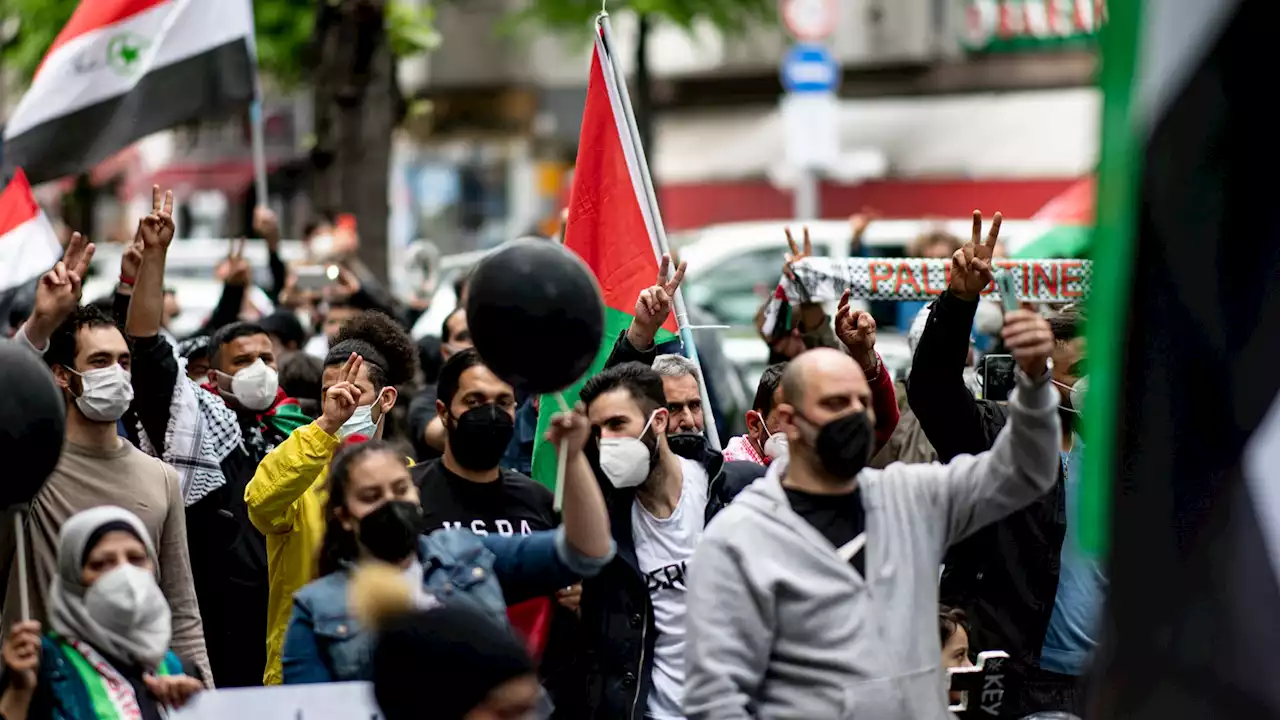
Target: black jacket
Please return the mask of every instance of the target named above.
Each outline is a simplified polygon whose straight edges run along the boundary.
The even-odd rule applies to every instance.
[[[596,577],[584,581],[581,606],[584,680],[589,717],[601,720],[640,720],[645,714],[650,687],[657,632],[646,580],[639,571],[631,519],[636,490],[616,490],[606,479],[598,477],[605,496],[617,550],[616,558]],[[710,480],[705,518],[706,523],[741,491],[765,473],[763,466],[747,462],[725,462],[721,453],[706,448],[701,462]],[[632,347],[623,334],[605,367],[631,361],[651,364],[655,352],[642,353]]]
[[[1051,491],[1027,507],[983,529],[948,550],[940,588],[941,603],[966,610],[973,624],[975,646],[982,650],[1006,650],[1016,662],[1036,666],[1054,604],[1059,576],[1060,554],[1066,530],[1066,504],[1064,474],[1060,466],[1058,481]],[[946,291],[934,305],[918,344],[907,388],[910,406],[943,464],[960,454],[975,454],[989,450],[1007,420],[1007,408],[995,402],[975,399],[962,378],[977,303],[960,300]]]
[[[265,538],[249,521],[244,498],[245,487],[269,450],[286,438],[272,430],[256,442],[245,441],[220,462],[227,483],[186,509],[187,536],[193,580],[199,604],[210,663],[217,687],[261,686],[266,660],[268,578]],[[179,379],[179,367],[169,343],[161,336],[134,339],[133,376],[135,391],[134,410],[157,449],[162,451],[174,385]],[[244,438],[253,438],[258,419],[251,413],[237,414]]]

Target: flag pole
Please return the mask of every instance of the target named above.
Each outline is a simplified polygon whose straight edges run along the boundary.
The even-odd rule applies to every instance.
[[[260,85],[255,91],[255,97],[250,105],[251,137],[255,181],[256,199],[256,205],[269,206],[267,174]]]
[[[602,12],[597,18],[597,23],[602,32],[609,66],[615,78],[624,112],[626,122],[638,162],[643,188],[644,199],[647,204],[654,223],[654,229],[660,252],[665,255],[671,254],[644,148],[639,135],[625,75],[615,59],[612,50],[614,46],[612,33],[607,12]],[[708,392],[706,374],[702,368],[695,345],[682,288],[677,288],[673,300],[682,343],[689,358],[699,369],[699,388],[707,439],[714,450],[721,451],[721,444]]]

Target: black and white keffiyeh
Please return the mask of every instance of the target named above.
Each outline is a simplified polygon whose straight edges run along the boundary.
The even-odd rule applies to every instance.
[[[186,377],[185,360],[181,360],[178,380],[175,384],[171,401],[169,422],[164,440],[164,451],[159,454],[142,426],[138,427],[140,446],[143,451],[160,458],[175,468],[178,474],[185,506],[191,506],[227,482],[220,464],[243,439],[235,412],[219,397],[203,389]]]

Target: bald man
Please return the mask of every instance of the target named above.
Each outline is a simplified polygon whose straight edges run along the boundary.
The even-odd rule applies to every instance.
[[[1046,320],[1026,309],[1007,314],[1004,339],[1019,365],[1017,387],[1009,402],[1009,421],[989,452],[956,458],[948,465],[895,463],[882,470],[864,469],[875,443],[870,388],[858,364],[838,350],[814,349],[793,359],[781,378],[782,402],[776,409],[780,431],[788,437],[789,457],[773,461],[765,477],[751,485],[708,526],[690,564],[686,637],[685,712],[690,720],[760,717],[873,718],[880,720],[942,720],[949,717],[936,631],[938,573],[943,554],[950,544],[1033,501],[1054,484],[1058,462],[1059,422],[1056,396],[1047,368],[1054,341]]]

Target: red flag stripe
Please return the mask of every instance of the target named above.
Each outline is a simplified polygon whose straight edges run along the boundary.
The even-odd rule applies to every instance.
[[[36,218],[40,214],[40,209],[35,199],[25,174],[20,167],[15,172],[14,176],[9,184],[0,195],[0,236],[7,234],[19,226]]]
[[[82,0],[66,25],[58,35],[46,53],[45,58],[72,40],[87,33],[115,24],[159,5],[173,2],[173,0]]]
[[[599,281],[605,306],[631,315],[639,293],[656,282],[658,260],[624,146],[605,74],[604,59],[598,42],[593,57],[569,208],[565,245],[582,257]],[[672,332],[678,332],[674,313],[663,327]]]

